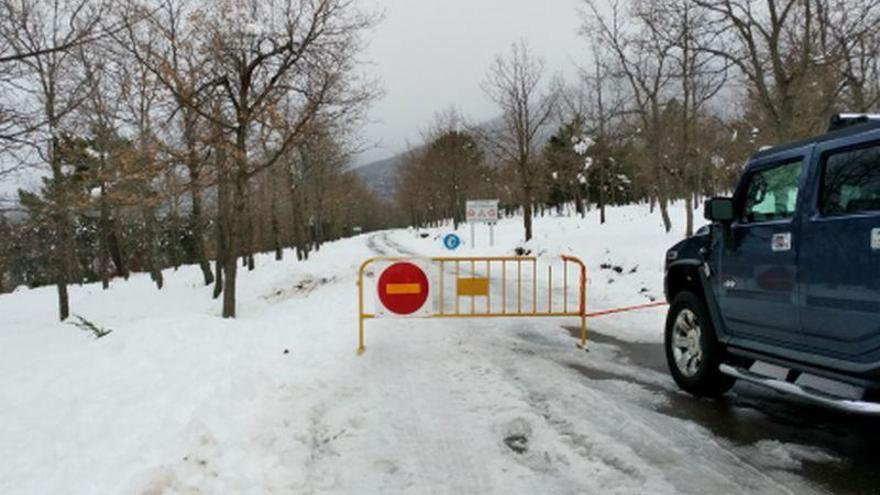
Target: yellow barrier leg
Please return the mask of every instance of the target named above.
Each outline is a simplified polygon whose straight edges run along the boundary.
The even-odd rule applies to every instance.
[[[581,340],[579,346],[582,350],[588,351],[587,342],[586,315],[582,314],[581,317]]]
[[[365,352],[364,317],[364,307],[363,284],[363,277],[364,267],[368,264],[370,260],[367,260],[360,268],[358,275],[358,279],[357,283],[358,287],[358,308],[359,330],[359,343],[357,353],[359,356]]]
[[[364,353],[366,349],[365,350],[364,335],[364,320],[362,316],[359,316],[359,346],[357,352],[358,356]]]

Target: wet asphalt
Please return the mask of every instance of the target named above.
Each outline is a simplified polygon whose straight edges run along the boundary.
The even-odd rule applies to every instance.
[[[748,446],[763,440],[769,440],[818,447],[838,457],[841,461],[836,463],[803,461],[800,475],[832,494],[880,494],[880,418],[873,418],[833,411],[746,383],[737,383],[732,390],[717,400],[701,399],[626,375],[619,375],[570,362],[570,368],[593,380],[620,380],[636,383],[655,392],[665,394],[669,403],[658,412],[693,422],[734,445]],[[614,346],[632,363],[640,367],[669,374],[662,345],[627,342],[591,331],[591,340]],[[569,329],[575,339],[579,337],[579,329]]]

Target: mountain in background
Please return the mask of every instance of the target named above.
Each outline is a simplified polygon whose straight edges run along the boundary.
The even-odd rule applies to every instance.
[[[393,202],[397,177],[400,168],[403,162],[403,154],[399,154],[392,157],[372,162],[353,169],[353,170],[369,189],[382,199]]]
[[[352,169],[369,188],[383,199],[393,201],[396,188],[396,179],[404,160],[404,152],[391,157],[368,163]],[[546,143],[559,128],[563,122],[554,117],[549,124],[540,129],[537,135],[537,141],[538,149],[542,148]],[[478,125],[478,133],[489,132],[501,125],[503,121],[499,118]],[[488,144],[482,143],[483,150],[488,154]]]

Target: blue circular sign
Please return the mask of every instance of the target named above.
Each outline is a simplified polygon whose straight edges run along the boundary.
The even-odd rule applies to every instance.
[[[458,248],[461,244],[461,240],[455,233],[450,233],[444,237],[443,242],[445,247],[450,250],[454,250]]]

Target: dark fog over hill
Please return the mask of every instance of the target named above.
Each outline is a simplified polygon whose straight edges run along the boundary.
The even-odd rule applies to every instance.
[[[389,201],[394,199],[395,181],[400,167],[403,161],[403,155],[400,154],[395,156],[363,165],[354,169],[355,173],[362,179],[367,186],[381,198]]]

